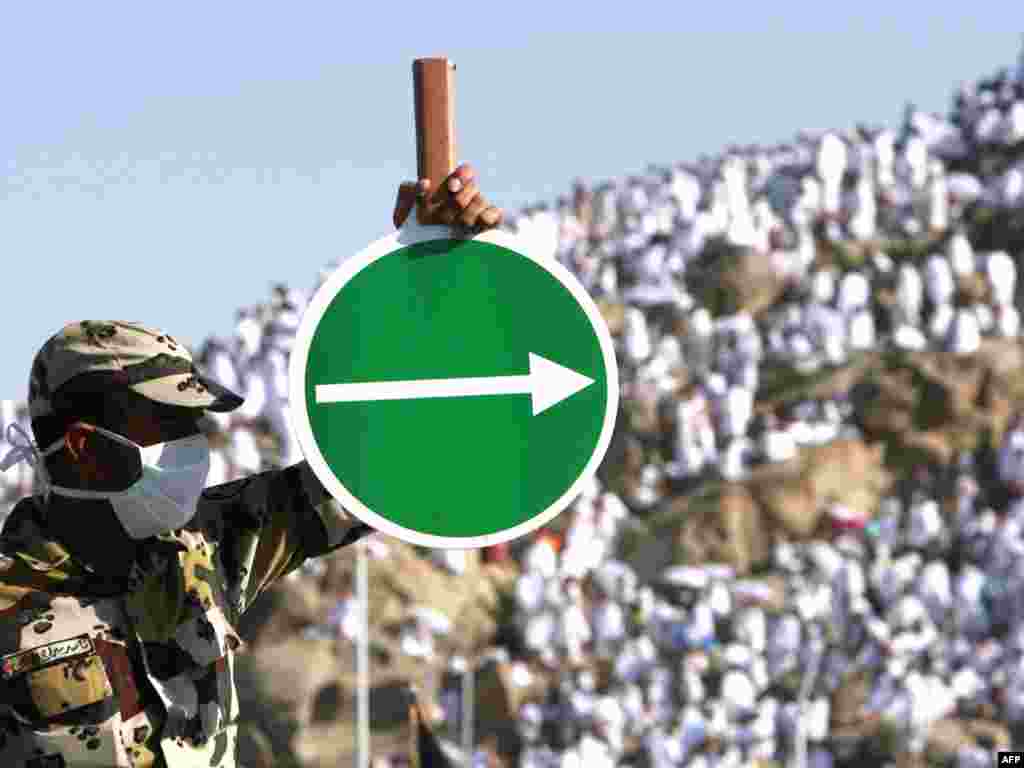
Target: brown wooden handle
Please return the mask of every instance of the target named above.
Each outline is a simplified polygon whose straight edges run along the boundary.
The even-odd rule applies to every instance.
[[[455,65],[446,58],[421,58],[414,61],[413,72],[418,179],[429,179],[434,191],[456,168],[456,155],[454,113],[454,77]],[[417,204],[417,216],[421,224],[435,223],[428,220],[424,203]]]

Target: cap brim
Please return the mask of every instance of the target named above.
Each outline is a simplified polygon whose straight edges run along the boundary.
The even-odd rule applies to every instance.
[[[184,407],[197,408],[217,412],[228,412],[236,409],[244,402],[243,398],[222,385],[204,376],[190,373],[177,373],[130,385],[132,390],[155,402]]]

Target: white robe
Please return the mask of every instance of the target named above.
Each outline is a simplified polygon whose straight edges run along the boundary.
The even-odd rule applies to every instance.
[[[886,563],[874,563],[871,569],[870,578],[875,588],[879,593],[884,605],[889,606],[893,604],[917,578],[922,562],[921,557],[915,553],[909,553]]]
[[[974,273],[976,269],[976,256],[969,240],[963,230],[958,230],[950,240],[947,249],[947,254],[953,274],[957,276],[968,276]]]
[[[753,392],[743,387],[736,386],[730,387],[722,404],[723,408],[722,433],[727,438],[737,438],[746,435],[753,408]]]
[[[850,271],[845,274],[840,282],[838,291],[837,310],[846,315],[867,305],[871,294],[871,286],[866,276],[858,271]]]
[[[806,314],[806,320],[807,328],[821,352],[824,362],[831,365],[842,365],[846,362],[847,334],[846,324],[842,315],[837,311],[825,305],[819,304],[813,304],[808,307]]]
[[[848,341],[850,349],[856,351],[870,351],[876,347],[876,334],[873,314],[869,309],[863,308],[854,312],[850,317],[849,322]]]
[[[626,619],[622,607],[614,601],[608,600],[598,605],[594,610],[593,619],[593,628],[595,639],[595,646],[598,653],[605,654],[610,653],[619,646],[626,636]]]
[[[769,429],[764,433],[762,448],[766,459],[771,462],[783,462],[795,458],[797,451],[796,441],[789,429]]]
[[[986,143],[990,144],[999,141],[1002,125],[1002,115],[998,109],[992,107],[985,110],[981,115],[975,124],[974,131],[975,140],[981,143]]]
[[[937,306],[951,302],[955,291],[955,283],[951,265],[943,255],[936,253],[928,257],[925,264],[924,280],[926,293],[933,304]]]
[[[553,579],[557,571],[558,563],[558,556],[550,542],[546,540],[540,540],[530,545],[524,563],[527,570],[539,573],[544,579],[549,580]]]
[[[955,312],[947,340],[947,348],[953,353],[959,355],[967,355],[974,354],[979,349],[981,341],[981,334],[980,325],[976,314],[968,309],[960,309]]]
[[[545,588],[544,578],[538,571],[527,571],[518,577],[515,589],[516,600],[519,610],[528,616],[537,612],[544,606]]]
[[[803,373],[808,373],[818,370],[821,362],[809,336],[797,331],[789,336],[787,347],[787,356],[797,370]]]
[[[811,277],[811,291],[814,301],[820,304],[828,304],[834,298],[836,291],[836,278],[833,270],[825,269],[820,269],[815,271]]]
[[[930,229],[934,231],[944,231],[949,227],[950,218],[948,188],[944,174],[939,173],[932,176],[928,185],[928,224]]]
[[[806,736],[809,742],[823,742],[828,736],[830,706],[829,699],[825,697],[820,697],[807,701],[805,710]]]
[[[700,600],[692,607],[688,629],[689,645],[694,648],[706,648],[715,640],[715,631],[714,614],[709,603],[705,600]]]
[[[251,430],[243,428],[232,430],[231,455],[231,461],[239,475],[243,476],[258,472],[262,469],[263,458]]]
[[[685,172],[678,172],[674,175],[671,185],[671,193],[678,205],[681,218],[686,222],[693,221],[696,217],[702,193],[699,180],[692,174]]]
[[[241,392],[241,384],[235,362],[228,350],[220,348],[212,352],[207,364],[207,372],[213,380],[235,392]]]
[[[918,549],[923,549],[941,534],[943,523],[938,503],[932,499],[927,499],[911,506],[909,513],[909,523],[907,535],[907,542],[910,547]]]
[[[675,735],[680,745],[680,765],[686,765],[686,762],[704,742],[707,734],[707,720],[700,710],[693,706],[689,706],[684,711],[680,719],[680,723]]]
[[[714,460],[715,449],[714,442],[714,433],[708,413],[709,407],[703,395],[698,394],[693,397],[679,402],[677,406],[676,423],[675,460],[682,476],[691,476],[700,473],[706,464]]]
[[[552,612],[537,613],[529,618],[524,629],[524,645],[531,650],[538,652],[552,649],[558,631],[557,618]]]
[[[615,768],[617,761],[613,752],[610,747],[605,741],[589,735],[584,735],[577,748],[582,766],[586,768]]]
[[[802,624],[798,616],[791,614],[785,614],[774,621],[772,629],[767,638],[766,658],[767,658],[770,676],[774,679],[797,666],[798,662],[798,653],[801,646]]]
[[[934,341],[942,345],[947,343],[949,334],[953,326],[953,322],[956,314],[952,304],[948,303],[937,305],[929,321],[929,334]]]
[[[822,747],[814,747],[808,750],[808,764],[809,768],[831,768],[834,764],[834,757],[829,749]]]
[[[533,215],[528,224],[528,236],[540,256],[546,259],[554,259],[558,251],[560,242],[560,223],[557,215],[551,211],[540,210]]]
[[[756,691],[749,675],[744,672],[735,669],[726,672],[723,676],[721,684],[720,695],[725,704],[728,715],[731,720],[739,720],[748,717],[756,712]]]
[[[249,361],[241,375],[242,379],[244,401],[234,413],[245,419],[256,419],[262,416],[271,399],[264,370],[265,362],[260,356]]]
[[[955,579],[954,590],[954,597],[956,608],[961,624],[961,631],[971,638],[980,638],[988,635],[991,628],[991,619],[982,604],[982,593],[986,580],[985,574],[973,566],[966,566]]]
[[[1013,305],[1016,282],[1016,265],[1012,258],[1004,251],[996,251],[989,254],[985,261],[985,272],[990,288],[993,302],[1002,305]]]
[[[975,315],[980,333],[984,336],[991,335],[994,329],[995,323],[995,317],[991,304],[978,302],[969,306],[967,309]]]
[[[678,740],[671,738],[659,729],[651,729],[644,738],[644,744],[651,768],[675,768],[680,762]]]
[[[1019,723],[1024,722],[1024,659],[1019,657],[1004,664],[1007,675],[1006,698],[1006,718],[1009,723]]]
[[[911,737],[908,746],[913,753],[923,751],[932,724],[943,717],[950,715],[955,707],[955,700],[950,691],[937,676],[911,673],[905,682],[911,701]]]
[[[872,141],[875,158],[876,178],[880,188],[891,188],[895,183],[895,150],[896,134],[890,130],[882,130]]]
[[[847,164],[847,149],[845,143],[837,135],[829,133],[823,136],[818,148],[816,160],[816,168],[818,176],[822,184],[822,207],[827,214],[838,214],[841,207],[841,183]]]
[[[851,233],[855,239],[864,241],[872,239],[876,235],[877,225],[877,212],[876,193],[873,179],[868,174],[863,174],[858,181],[855,194],[854,210],[848,224]]]
[[[959,747],[956,752],[956,768],[989,768],[992,764],[992,753],[988,750],[981,747],[968,745]]]
[[[1019,208],[1024,201],[1024,165],[1019,164],[1005,172],[995,183],[995,191],[999,204],[1006,208]]]
[[[944,561],[936,560],[926,564],[919,575],[917,592],[929,615],[932,622],[938,626],[942,626],[948,617],[953,604],[953,589],[952,582],[948,567]]]
[[[218,448],[210,451],[210,468],[205,483],[207,488],[222,484],[230,481],[231,477],[230,468],[224,452]]]
[[[997,469],[1000,479],[1007,484],[1024,485],[1024,429],[1017,428],[1007,431],[999,448],[998,456]]]
[[[349,596],[338,601],[328,617],[328,623],[339,634],[350,641],[354,640],[358,637],[361,626],[359,602],[355,597]]]
[[[637,365],[647,360],[653,354],[652,341],[645,317],[641,310],[631,307],[626,309],[625,316],[624,341],[626,356],[630,363]]]
[[[1000,338],[1017,338],[1020,331],[1020,314],[1016,308],[1010,305],[1004,305],[999,307],[994,320],[993,332]]]
[[[921,190],[925,187],[928,177],[928,152],[927,145],[921,136],[911,135],[906,142],[903,153],[903,161],[907,170],[910,183],[914,190]]]
[[[1024,102],[1017,100],[1012,104],[1003,117],[999,132],[1003,144],[1007,146],[1011,146],[1024,141]]]
[[[255,318],[250,316],[246,316],[239,320],[236,326],[235,337],[240,347],[244,358],[249,359],[253,357],[257,354],[262,342],[263,331],[264,331],[262,324]]]
[[[763,654],[767,646],[767,621],[763,610],[755,606],[741,608],[735,615],[733,621],[733,630],[737,641],[750,649],[755,654]]]

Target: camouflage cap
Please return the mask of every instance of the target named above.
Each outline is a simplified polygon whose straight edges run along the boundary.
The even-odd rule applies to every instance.
[[[52,416],[58,408],[55,402],[59,395],[83,391],[102,391],[109,388],[126,387],[158,403],[218,411],[235,410],[244,399],[217,383],[200,375],[186,346],[170,335],[135,322],[113,321],[82,321],[67,325],[44,344],[34,359],[29,382],[29,409],[32,422]]]

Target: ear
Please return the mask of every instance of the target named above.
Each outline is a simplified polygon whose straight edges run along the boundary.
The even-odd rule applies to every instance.
[[[91,425],[81,422],[76,422],[68,427],[64,439],[66,449],[75,462],[81,462],[90,457],[91,441],[92,436],[95,432],[95,428]]]

